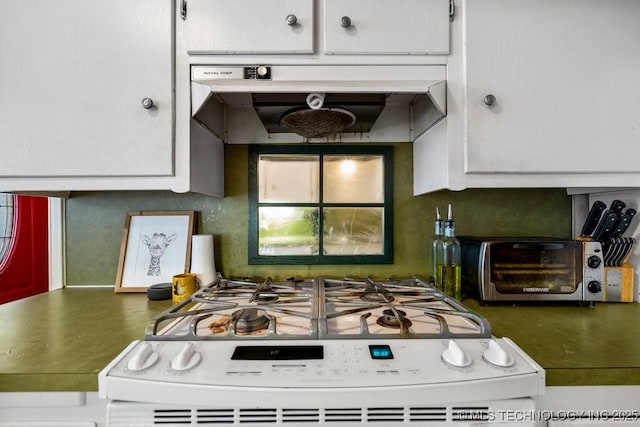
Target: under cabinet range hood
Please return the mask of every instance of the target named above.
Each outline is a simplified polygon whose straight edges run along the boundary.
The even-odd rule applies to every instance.
[[[443,65],[335,65],[317,66],[293,65],[219,66],[191,65],[191,85],[192,117],[226,143],[311,142],[367,142],[412,141],[446,116],[446,71]]]

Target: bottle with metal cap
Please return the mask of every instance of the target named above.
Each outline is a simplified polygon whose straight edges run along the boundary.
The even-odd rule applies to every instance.
[[[432,274],[435,286],[440,290],[444,290],[442,286],[441,277],[438,273],[438,265],[442,263],[444,236],[444,222],[440,215],[439,209],[436,206],[436,218],[434,224],[434,235],[432,245],[432,263],[431,274]]]
[[[448,206],[448,215],[447,219],[444,223],[443,261],[438,267],[438,273],[441,274],[441,280],[444,291],[447,295],[459,300],[461,299],[461,251],[460,244],[456,237],[455,226],[455,222],[453,219],[451,205]]]

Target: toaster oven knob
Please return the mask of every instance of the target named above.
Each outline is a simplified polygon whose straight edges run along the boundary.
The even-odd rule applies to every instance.
[[[442,359],[449,365],[455,367],[466,367],[472,364],[472,360],[468,354],[453,340],[449,340],[448,347],[444,351],[442,355]]]
[[[592,293],[597,293],[601,291],[602,290],[602,286],[600,282],[593,280],[594,281],[590,281],[587,285],[587,289]]]
[[[587,264],[590,268],[594,268],[594,269],[599,267],[601,263],[601,259],[597,256],[593,255],[587,259]]]

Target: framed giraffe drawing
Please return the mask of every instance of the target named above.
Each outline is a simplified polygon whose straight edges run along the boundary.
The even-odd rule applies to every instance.
[[[195,225],[195,211],[138,211],[126,213],[120,251],[120,255],[115,287],[115,292],[145,292],[151,284],[171,282],[172,276],[178,274],[189,272],[191,249],[191,240]]]

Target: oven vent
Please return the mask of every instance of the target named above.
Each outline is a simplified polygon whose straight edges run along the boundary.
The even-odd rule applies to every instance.
[[[411,407],[409,410],[409,418],[410,422],[446,422],[447,418],[447,407]]]
[[[191,410],[187,409],[155,409],[154,412],[154,425],[175,424],[180,424],[191,425]]]
[[[277,423],[277,409],[273,408],[262,408],[258,409],[239,409],[239,424],[258,423]]]
[[[325,418],[325,422],[329,423],[332,422],[349,422],[360,423],[362,420],[362,408],[326,408],[324,411]]]
[[[477,407],[452,407],[452,421],[463,421],[468,422],[489,421],[489,408],[486,406],[481,406]]]
[[[234,420],[234,410],[230,408],[228,409],[198,409],[196,414],[197,424],[233,424]]]
[[[404,422],[404,407],[383,407],[381,408],[367,408],[367,422],[389,422],[393,421]]]
[[[437,406],[429,407],[421,407],[315,408],[234,408],[168,409],[153,409],[153,425],[189,425],[193,426],[216,425],[250,425],[283,424],[295,425],[304,423],[311,426],[338,423],[345,425],[368,423],[377,423],[382,426],[400,423],[406,424],[411,423],[425,424],[432,423],[439,425],[448,422],[486,422],[490,420],[488,406]],[[129,420],[130,413],[113,414],[109,416],[116,425],[120,425],[117,421]],[[124,418],[119,420],[118,414]]]
[[[314,409],[286,409],[285,407],[282,411],[282,422],[285,423],[319,423],[320,419],[320,410],[316,408]]]

